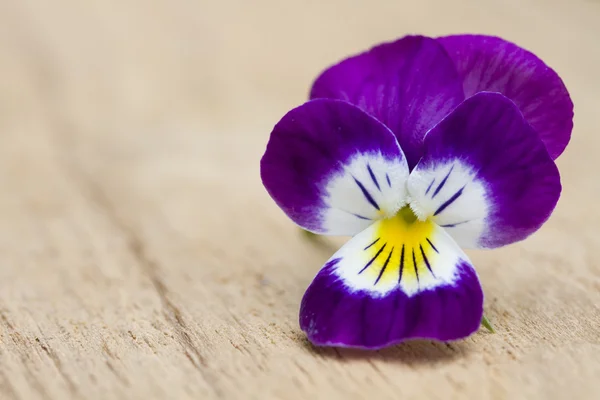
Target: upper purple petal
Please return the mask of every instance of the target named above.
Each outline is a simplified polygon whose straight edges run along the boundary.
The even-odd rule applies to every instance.
[[[325,99],[319,99],[307,102],[286,114],[274,128],[261,163],[261,175],[263,183],[271,196],[287,215],[300,226],[316,233],[336,235],[354,235],[384,215],[393,215],[404,202],[406,180],[408,176],[406,160],[392,132],[384,125],[358,108],[344,101]]]
[[[438,38],[454,62],[458,71],[462,78],[465,95],[469,97],[480,91],[500,92],[516,103],[526,119],[539,134],[551,157],[555,159],[562,153],[569,142],[573,125],[573,104],[566,88],[558,74],[532,53],[512,43],[497,37],[478,35],[458,35]]]
[[[395,133],[411,168],[417,163],[422,154],[422,143],[424,134],[460,103],[464,98],[461,80],[452,61],[441,45],[434,39],[418,36],[408,36],[394,42],[379,45],[366,52],[346,59],[324,71],[315,81],[310,94],[311,98],[328,98],[345,100],[359,107],[384,123]]]

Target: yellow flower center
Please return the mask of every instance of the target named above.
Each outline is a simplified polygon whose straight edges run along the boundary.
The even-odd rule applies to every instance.
[[[376,240],[365,249],[368,253],[369,266],[362,273],[372,278],[374,282],[387,284],[394,280],[398,283],[402,282],[418,284],[419,280],[424,278],[426,274],[435,276],[432,267],[439,256],[437,249],[432,241],[432,235],[436,227],[430,220],[420,221],[409,207],[405,206],[392,217],[378,221],[376,228]]]

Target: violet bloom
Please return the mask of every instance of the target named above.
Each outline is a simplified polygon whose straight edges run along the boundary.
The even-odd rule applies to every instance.
[[[554,161],[567,146],[572,128],[573,105],[559,76],[530,52],[496,37],[463,35],[438,38],[408,37],[381,45],[327,69],[314,83],[310,101],[288,112],[274,128],[260,166],[263,183],[274,200],[297,225],[317,234],[354,236],[321,269],[303,297],[299,323],[313,344],[378,348],[413,338],[427,338],[445,341],[466,337],[478,329],[483,315],[483,294],[475,269],[461,248],[495,248],[526,239],[548,219],[558,200],[561,189],[559,173]]]

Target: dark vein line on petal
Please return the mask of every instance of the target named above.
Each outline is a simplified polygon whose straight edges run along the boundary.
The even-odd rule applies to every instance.
[[[354,179],[356,183],[359,187],[367,200],[372,206],[378,210],[380,210],[380,208],[371,195],[361,182],[358,179],[354,178]]]
[[[441,227],[446,228],[452,228],[456,226],[464,224],[469,222],[472,220],[468,220],[466,221],[465,221],[449,224],[440,225]]]
[[[428,269],[433,276],[435,278],[436,278],[435,274],[433,272],[430,264],[429,261],[426,256],[423,248],[422,245],[419,245],[421,253],[423,257],[423,259]]]
[[[375,260],[381,253],[385,248],[387,244],[386,242],[378,251],[375,255],[358,274],[360,274],[366,270]]]
[[[349,211],[343,208],[341,208],[338,206],[334,207],[338,210],[348,214],[354,217],[356,217],[358,218],[372,221],[372,218],[366,217],[364,216],[351,211]]]
[[[437,194],[438,194],[445,184],[451,173],[453,169],[454,165],[453,165],[445,177],[440,183],[434,192],[432,196],[433,199]]]
[[[427,195],[432,187],[435,181],[435,178],[433,178],[433,179],[429,185],[425,193]]]
[[[363,249],[366,250],[368,249],[372,246],[377,243],[380,239],[381,238],[378,238],[366,247]]]
[[[394,249],[394,247],[393,246],[381,270],[374,284],[375,285],[378,283],[386,269],[389,262],[392,256]]]
[[[371,178],[379,191],[381,191],[381,189],[377,180],[369,164],[367,164],[367,168]]]
[[[402,279],[404,264],[405,246],[403,243],[402,247],[400,259],[399,276],[398,280],[398,284],[400,284]]]
[[[392,187],[390,179],[388,174],[386,172],[386,178],[388,185],[390,188]]]
[[[444,210],[460,197],[466,185],[465,185],[446,201],[438,207],[438,209],[434,212],[434,216],[438,215],[440,213]]]
[[[426,238],[426,240],[435,252],[439,254],[439,251],[438,250],[434,245],[429,238]]]
[[[414,269],[416,276],[416,278],[419,285],[420,280],[419,279],[419,277],[418,270],[416,260],[414,248],[412,248],[412,256]]]

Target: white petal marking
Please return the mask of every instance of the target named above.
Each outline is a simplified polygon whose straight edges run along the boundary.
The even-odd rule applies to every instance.
[[[407,185],[410,198],[410,207],[421,220],[429,218],[442,227],[463,247],[477,247],[478,242],[486,228],[486,218],[490,212],[490,206],[483,182],[477,179],[477,172],[459,160],[452,161],[427,167],[417,166],[410,175]]]
[[[405,158],[401,160],[391,160],[378,153],[358,153],[347,162],[341,172],[333,176],[325,183],[325,187],[327,195],[324,200],[326,207],[322,215],[324,226],[328,232],[344,235],[357,233],[364,229],[374,221],[389,216],[393,216],[406,202],[406,183],[409,173]]]
[[[336,266],[335,273],[350,291],[368,291],[375,297],[383,296],[399,287],[408,297],[440,286],[451,285],[457,280],[457,266],[461,260],[468,262],[468,258],[449,235],[442,229],[430,221],[418,221],[406,222],[401,211],[396,217],[379,221],[354,237],[330,259],[340,259]]]

